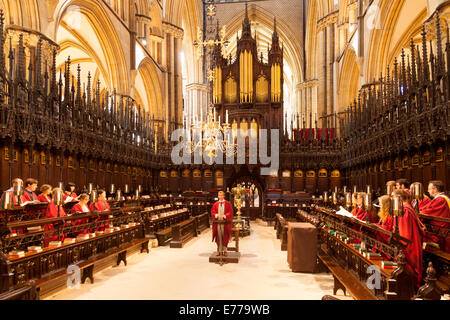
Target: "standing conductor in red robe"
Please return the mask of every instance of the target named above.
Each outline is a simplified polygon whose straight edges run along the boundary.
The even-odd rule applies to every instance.
[[[225,220],[229,223],[219,225],[215,224],[213,226],[213,237],[212,241],[216,241],[218,248],[218,255],[220,255],[220,240],[218,236],[218,228],[223,228],[223,238],[222,240],[223,250],[222,254],[226,256],[227,254],[227,247],[232,235],[233,210],[230,202],[225,200],[225,194],[223,191],[219,191],[218,195],[219,201],[214,204],[211,211],[212,216],[213,220]]]

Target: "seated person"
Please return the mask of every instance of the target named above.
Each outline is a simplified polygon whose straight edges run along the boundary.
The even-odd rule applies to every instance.
[[[356,207],[353,209],[352,214],[355,217],[360,220],[365,221],[366,219],[367,213],[368,212],[361,207],[363,207],[363,203],[367,193],[359,192],[356,197]]]
[[[409,189],[410,185],[408,181],[408,180],[401,178],[396,181],[396,188],[397,190],[400,189],[404,191],[409,195],[410,195],[410,193]]]
[[[23,194],[23,180],[19,178],[17,178],[12,181],[12,187],[4,192],[1,199],[2,203],[5,199],[5,193],[8,192],[12,192],[13,194],[13,207],[16,207],[25,202],[25,200]],[[20,200],[16,195],[16,190],[17,190],[19,186],[22,190],[22,195],[20,196]]]
[[[430,182],[428,188],[428,192],[433,198],[430,203],[421,210],[422,214],[434,216],[439,217],[450,218],[450,200],[448,196],[444,194],[444,185],[442,181],[435,180]],[[450,253],[450,237],[442,238],[430,233],[426,233],[425,236],[424,242],[434,242],[439,244],[441,250]],[[429,224],[443,228],[450,228],[450,223],[437,221],[430,221]]]
[[[69,182],[65,187],[65,189],[63,199],[65,203],[68,202],[77,201],[77,196],[75,192],[74,193],[75,188],[75,184],[71,182]]]
[[[41,194],[38,196],[38,200],[41,202],[48,203],[52,202],[51,196],[52,186],[47,184],[45,184],[41,186],[40,190]]]
[[[60,238],[58,240],[58,235],[55,229],[57,223],[53,224],[46,224],[44,227],[45,234],[44,237],[44,245],[46,248],[51,241],[63,241],[65,237],[65,234],[60,234]],[[54,204],[54,201],[50,201],[46,213],[46,218],[53,218],[62,217],[66,216],[66,215],[62,206],[58,206]],[[56,199],[58,193],[62,194],[62,190],[59,188],[54,188],[52,191],[52,199]]]
[[[97,202],[91,204],[89,208],[92,211],[102,211],[100,212],[106,211],[110,211],[110,207],[106,199],[106,191],[104,190],[99,190],[98,193],[98,198]]]
[[[106,211],[110,211],[110,207],[107,201],[106,200],[106,191],[104,190],[99,190],[98,193],[98,198],[97,202],[91,204],[89,208],[91,212],[94,211],[98,211],[102,212]],[[96,221],[99,221],[108,220],[108,215],[104,215],[99,217]],[[96,228],[96,231],[104,231],[105,227],[105,224],[101,224],[100,226]]]
[[[81,194],[79,197],[79,203],[73,206],[72,210],[71,208],[71,213],[74,215],[81,215],[90,213],[90,211],[88,205],[89,199],[89,195],[85,194]],[[83,218],[85,219],[80,219],[78,220],[72,221],[72,225],[83,225],[89,223],[89,218]],[[77,235],[80,234],[84,234],[88,233],[88,229],[85,229],[77,233]]]
[[[35,192],[37,188],[38,183],[39,182],[35,179],[30,178],[25,181],[25,187],[24,191],[23,198],[25,202],[38,201],[38,198]]]
[[[383,196],[379,198],[380,208],[378,215],[380,219],[377,225],[383,229],[387,231],[392,232],[393,231],[394,219],[389,213],[389,209],[391,200],[390,196],[386,195]],[[388,243],[390,239],[390,236],[380,232],[377,232],[376,239],[382,242],[387,243]]]
[[[398,231],[400,236],[409,240],[412,241],[406,248],[405,253],[407,265],[408,268],[412,273],[416,280],[416,287],[420,286],[422,278],[423,267],[422,262],[423,257],[422,240],[422,232],[417,222],[416,215],[409,201],[409,195],[403,189],[397,189],[393,192],[394,196],[400,197],[400,198],[403,203],[403,214],[399,212],[398,222]],[[397,226],[394,218],[394,231],[397,230]]]

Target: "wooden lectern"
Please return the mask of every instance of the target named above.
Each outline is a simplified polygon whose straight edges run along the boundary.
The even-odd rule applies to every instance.
[[[209,262],[212,263],[218,263],[222,266],[225,263],[237,263],[239,262],[240,254],[238,251],[228,251],[226,256],[225,256],[221,253],[225,250],[223,250],[223,243],[222,245],[223,234],[218,226],[223,225],[229,224],[232,223],[226,220],[220,220],[214,219],[213,224],[217,225],[218,234],[217,235],[219,242],[219,254],[218,256],[216,251],[209,257]],[[238,247],[238,238],[236,239],[237,243],[237,249]]]

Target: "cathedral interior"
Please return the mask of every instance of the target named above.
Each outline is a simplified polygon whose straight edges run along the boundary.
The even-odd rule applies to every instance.
[[[208,299],[208,295],[191,292],[214,290],[214,284],[178,279],[175,256],[185,259],[187,270],[213,276],[216,265],[203,254],[216,249],[209,236],[224,232],[212,211],[221,191],[231,204],[230,244],[237,244],[210,259],[232,274],[248,278],[249,288],[216,283],[224,292],[218,299],[405,300],[449,300],[450,288],[449,262],[450,256],[450,143],[450,40],[449,33],[450,1],[439,0],[0,0],[0,119],[0,299]],[[112,265],[135,270],[125,273],[142,274],[148,271],[148,291],[139,288],[141,279],[126,280]],[[367,288],[368,268],[375,266],[382,277],[379,286]],[[270,282],[280,268],[296,276],[291,282]],[[82,289],[67,291],[68,277]],[[155,280],[163,272],[168,281]],[[124,285],[124,293],[113,289]]]

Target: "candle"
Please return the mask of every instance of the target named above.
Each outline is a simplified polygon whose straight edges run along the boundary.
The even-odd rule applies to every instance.
[[[367,194],[371,194],[371,186],[369,185],[367,185]]]
[[[346,203],[347,207],[351,207],[352,203],[352,196],[350,192],[347,192],[346,195]]]
[[[128,184],[125,184],[124,191],[125,194],[128,194],[129,192],[129,188]]]
[[[90,183],[89,182],[88,189],[89,194],[91,194],[93,190],[93,185],[94,184]]]
[[[414,189],[414,191],[416,200],[419,200],[420,199],[422,194],[421,186],[419,183],[415,184]]]
[[[121,199],[121,190],[119,190],[121,189],[117,190],[116,197],[117,197],[117,201],[120,201]]]
[[[91,201],[92,203],[96,203],[98,198],[97,196],[97,192],[96,190],[92,190],[91,197]]]
[[[339,187],[335,186],[335,191],[336,195],[338,192],[338,188]]]
[[[138,185],[138,190],[140,194],[142,191],[142,186],[140,185]]]
[[[393,207],[395,215],[398,215],[400,204],[400,198],[397,196],[396,195],[393,199]]]
[[[139,190],[137,189],[135,193],[136,200],[139,199]]]
[[[56,192],[54,202],[55,205],[60,206],[62,203],[62,191],[60,190]]]
[[[333,192],[332,196],[333,198],[333,203],[336,204],[337,204],[337,192]]]
[[[63,183],[64,182],[59,182],[58,187],[59,188],[62,190],[64,190]]]
[[[357,193],[357,187],[355,184],[353,188],[353,193]]]
[[[6,193],[5,191],[5,195],[3,203],[2,209],[6,210],[10,209],[10,208],[12,201],[11,202],[12,193],[7,191]]]
[[[392,191],[392,187],[394,186],[391,185],[387,185],[387,195],[391,195]]]
[[[114,194],[115,192],[115,185],[113,184],[111,184],[110,190],[110,194]]]
[[[347,192],[347,186],[344,186],[343,189],[343,193],[346,194]]]
[[[368,208],[370,207],[370,194],[366,194],[365,197],[365,207]]]
[[[22,193],[22,181],[18,181],[17,183],[17,187],[14,189],[15,193],[15,195],[19,197]]]
[[[328,199],[328,192],[324,192],[323,199],[324,197],[324,202],[326,203]]]

